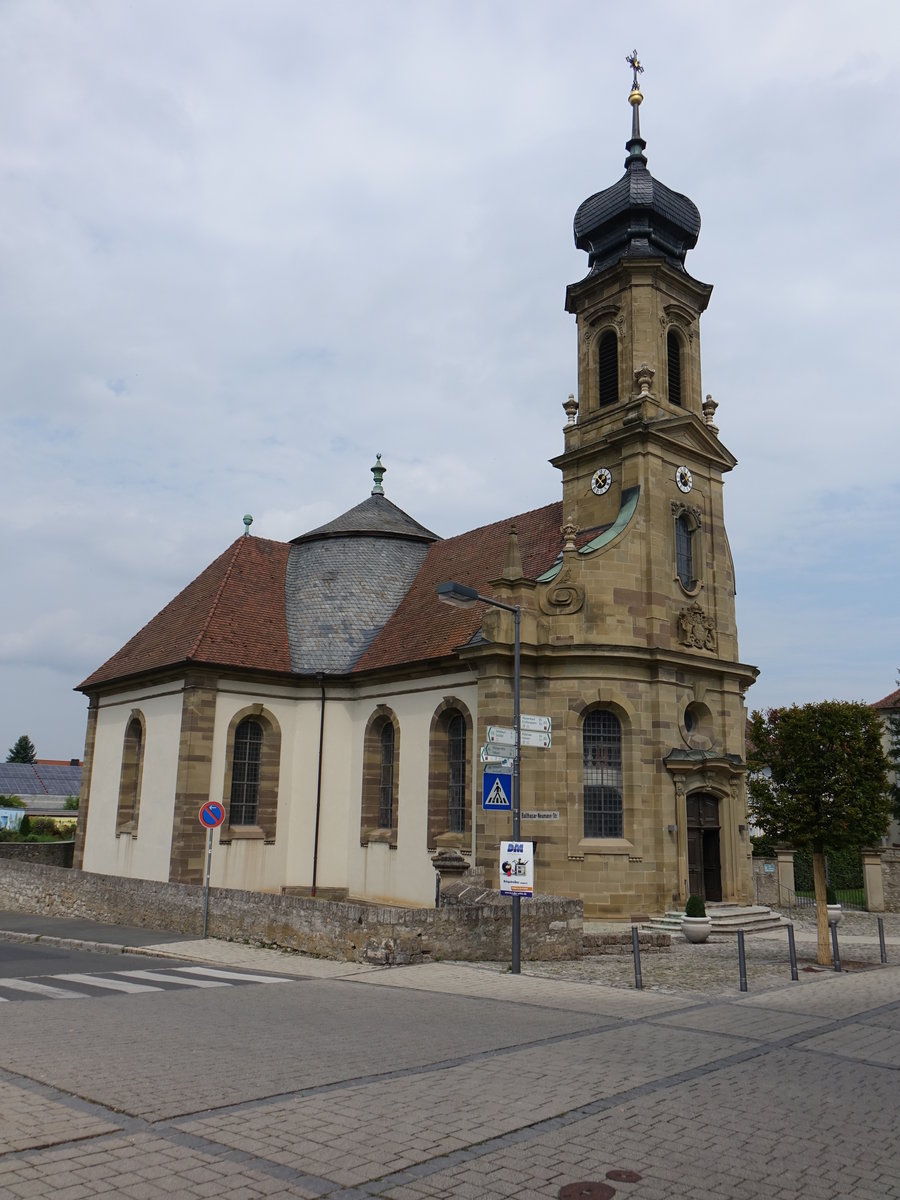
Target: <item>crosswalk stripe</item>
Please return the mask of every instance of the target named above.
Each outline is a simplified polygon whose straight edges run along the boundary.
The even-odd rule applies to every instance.
[[[110,979],[100,976],[78,973],[58,974],[55,978],[69,982],[73,982],[100,989],[132,993],[160,991],[164,989],[148,984],[131,983],[124,980]]]
[[[198,978],[186,978],[149,970],[135,970],[127,972],[116,972],[119,974],[151,981],[167,983],[196,988],[210,988],[227,987],[232,985],[224,981]]]
[[[283,977],[248,974],[235,971],[228,971],[196,966],[173,968],[180,973],[193,974],[204,976],[209,976],[220,979],[238,981],[251,981],[263,983],[284,983],[290,981]]]
[[[0,987],[27,992],[50,999],[88,998],[84,993],[69,990],[38,983],[32,980],[18,979],[0,979]]]

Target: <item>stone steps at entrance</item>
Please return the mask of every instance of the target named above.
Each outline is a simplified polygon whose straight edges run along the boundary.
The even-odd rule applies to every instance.
[[[756,932],[785,926],[790,923],[780,914],[767,907],[759,905],[741,905],[723,902],[707,902],[706,907],[707,915],[712,919],[712,933],[736,933],[740,930],[747,932]],[[680,933],[684,911],[669,910],[661,917],[656,917],[642,925],[642,929],[653,932]]]

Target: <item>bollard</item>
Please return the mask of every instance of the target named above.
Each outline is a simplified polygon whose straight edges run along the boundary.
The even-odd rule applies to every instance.
[[[746,963],[744,937],[744,930],[737,930],[739,964],[740,986],[740,991],[745,992],[748,990],[746,970]]]
[[[798,969],[793,924],[792,922],[787,925],[789,955],[792,981],[798,981]]]
[[[887,964],[887,956],[884,929],[883,918],[879,917],[877,919],[878,932],[880,949],[880,960],[882,964]]]
[[[835,972],[841,972],[841,966],[839,953],[837,929],[837,923],[832,920],[829,924],[831,932],[834,968]]]
[[[637,990],[642,990],[642,976],[640,958],[639,935],[638,926],[633,924],[632,929],[633,960],[634,964],[635,986]]]

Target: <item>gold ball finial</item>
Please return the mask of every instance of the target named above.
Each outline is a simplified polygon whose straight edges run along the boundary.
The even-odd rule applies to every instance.
[[[636,106],[640,105],[643,99],[643,95],[638,88],[633,88],[628,98],[629,102],[632,106]]]

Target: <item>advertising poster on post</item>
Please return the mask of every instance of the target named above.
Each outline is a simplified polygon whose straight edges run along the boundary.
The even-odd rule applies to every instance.
[[[509,841],[500,842],[500,892],[505,895],[532,896],[534,885],[534,844],[530,841]]]

